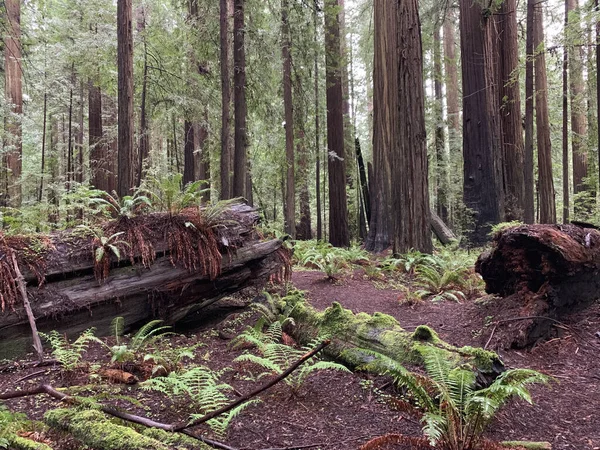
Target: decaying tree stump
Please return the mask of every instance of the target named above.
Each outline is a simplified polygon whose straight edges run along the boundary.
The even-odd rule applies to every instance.
[[[493,321],[498,325],[495,335],[498,344],[505,346],[525,347],[547,337],[552,327],[563,315],[588,306],[600,297],[600,230],[575,225],[526,225],[509,228],[495,235],[493,248],[480,256],[476,264],[476,271],[481,274],[486,284],[486,292],[503,297],[497,300],[497,312]]]
[[[229,294],[251,285],[263,283],[286,266],[287,262],[279,240],[261,241],[255,229],[259,214],[252,207],[240,204],[227,209],[215,223],[206,225],[197,213],[189,212],[174,217],[163,213],[141,216],[104,225],[105,235],[120,233],[113,241],[119,246],[120,259],[105,247],[106,259],[99,262],[96,251],[104,245],[97,237],[70,231],[59,232],[49,236],[7,237],[4,241],[6,246],[16,246],[21,270],[27,283],[27,294],[40,331],[56,330],[61,333],[76,334],[93,326],[99,335],[109,334],[110,322],[116,316],[124,316],[126,325],[134,327],[154,318],[164,319],[168,323],[173,323],[190,313],[198,310]],[[0,295],[7,299],[0,314],[0,358],[30,350],[31,334],[22,303],[16,300],[9,272],[0,286]]]

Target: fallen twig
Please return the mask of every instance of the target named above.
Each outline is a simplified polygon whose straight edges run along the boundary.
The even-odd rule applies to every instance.
[[[25,280],[19,268],[17,260],[14,251],[12,251],[11,256],[16,277],[15,279],[22,297],[24,308],[26,312],[32,333],[33,341],[33,346],[36,352],[39,361],[43,361],[43,349],[40,337],[37,328],[35,320],[27,294]]]

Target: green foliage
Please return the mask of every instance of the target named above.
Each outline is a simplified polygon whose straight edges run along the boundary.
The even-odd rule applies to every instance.
[[[422,415],[423,431],[433,447],[451,450],[472,450],[478,448],[486,428],[500,408],[513,397],[521,398],[531,404],[532,399],[527,387],[535,383],[548,383],[550,378],[538,372],[527,369],[514,369],[504,372],[487,388],[476,390],[476,379],[473,371],[466,367],[453,367],[446,357],[446,353],[442,349],[422,346],[421,351],[427,376],[410,372],[396,361],[375,352],[370,352],[376,359],[364,367],[391,375],[397,384],[405,388],[409,399],[415,407]]]
[[[13,413],[7,409],[4,405],[0,404],[0,448],[6,449],[9,448],[12,439],[17,431],[22,427],[26,420],[26,415],[19,413]]]
[[[150,176],[145,182],[140,192],[145,194],[151,199],[155,209],[162,212],[166,212],[171,216],[179,214],[185,209],[190,207],[199,206],[202,198],[209,190],[200,188],[205,181],[198,181],[183,185],[183,175],[179,173],[162,176]]]
[[[507,229],[523,225],[523,222],[519,221],[512,221],[508,222],[504,222],[496,224],[491,227],[491,232],[488,234],[492,237],[496,235],[498,233],[507,230]]]
[[[216,371],[204,366],[198,366],[189,370],[172,372],[168,376],[152,378],[141,384],[143,389],[159,392],[170,397],[183,398],[189,402],[194,413],[190,415],[190,421],[194,420],[231,403],[226,393],[232,390],[230,385],[220,382],[220,378],[227,369]],[[244,403],[228,412],[206,422],[214,433],[221,437],[226,436],[226,431],[232,420],[251,404],[258,402],[258,399]]]
[[[461,270],[437,267],[431,267],[423,266],[417,269],[416,278],[418,284],[423,288],[419,291],[420,297],[429,297],[435,302],[445,300],[451,300],[460,303],[460,300],[465,300],[465,294],[457,289],[462,287],[467,276],[465,272]]]
[[[393,272],[393,271],[400,270],[408,274],[414,274],[419,267],[424,266],[433,266],[438,263],[437,259],[432,255],[427,254],[416,251],[412,251],[398,257],[387,257],[382,262],[382,266],[385,270]]]
[[[115,345],[109,346],[99,339],[95,339],[106,347],[112,355],[111,362],[122,364],[142,360],[141,353],[158,339],[162,337],[172,327],[166,326],[159,326],[163,320],[152,320],[144,325],[125,343],[122,338],[125,326],[124,317],[115,317],[111,323],[111,330],[115,340]]]
[[[289,324],[294,325],[295,323],[291,315],[295,306],[286,303],[281,301],[281,297],[277,294],[271,295],[269,292],[265,291],[261,294],[265,297],[265,302],[255,302],[250,305],[251,309],[259,313],[261,317],[254,328],[261,331],[264,325],[270,325],[277,321],[282,328]]]
[[[248,362],[267,370],[260,376],[265,376],[269,374],[281,374],[291,365],[308,352],[314,349],[322,340],[315,340],[300,350],[281,343],[282,335],[281,323],[273,322],[264,333],[253,328],[249,328],[236,338],[235,345],[249,344],[255,347],[261,355],[255,355],[247,352],[233,360],[239,362]],[[334,370],[350,372],[345,366],[337,363],[320,360],[316,355],[306,362],[298,369],[283,380],[291,389],[293,394],[297,394],[310,375],[318,370]]]
[[[205,346],[206,345],[200,342],[194,345],[185,347],[166,345],[156,348],[150,353],[146,354],[143,358],[144,362],[150,362],[153,364],[152,371],[152,377],[161,374],[167,375],[173,372],[177,372],[183,368],[182,362],[186,359],[193,360],[194,358],[194,353],[197,348]]]
[[[71,372],[79,367],[83,357],[83,353],[86,352],[90,342],[98,340],[94,335],[95,329],[91,328],[82,333],[76,340],[70,343],[66,335],[62,335],[54,330],[49,333],[40,333],[40,336],[47,340],[52,348],[52,356],[61,364],[63,369],[67,372]]]
[[[134,191],[133,196],[125,196],[120,199],[114,190],[112,195],[102,191],[102,197],[98,197],[96,201],[98,204],[106,206],[112,216],[131,218],[147,210],[152,208],[152,203],[148,197],[142,194],[142,193],[139,189]]]

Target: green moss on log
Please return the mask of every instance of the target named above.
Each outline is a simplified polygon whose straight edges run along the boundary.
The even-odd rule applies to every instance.
[[[537,450],[551,450],[552,448],[551,444],[547,442],[539,442],[517,441],[504,441],[499,444],[503,447],[516,449]]]
[[[169,446],[151,437],[142,435],[130,427],[120,425],[108,419],[106,415],[99,411],[95,410],[55,409],[47,412],[44,417],[45,422],[50,426],[68,432],[89,447],[106,450],[169,450]]]
[[[299,325],[298,330],[302,333],[303,328],[309,328],[308,332],[316,330],[332,339],[333,342],[328,351],[333,356],[352,366],[363,365],[373,357],[363,350],[377,351],[402,363],[418,365],[423,361],[421,352],[424,346],[435,346],[448,351],[448,359],[457,365],[468,364],[478,372],[494,374],[502,370],[503,366],[496,354],[479,348],[467,347],[458,348],[444,342],[432,328],[424,325],[418,326],[414,332],[405,331],[394,317],[377,312],[371,315],[362,312],[356,314],[335,302],[322,312],[316,310],[306,302],[302,291],[293,291],[283,299],[282,309],[292,310],[291,315]],[[301,341],[312,336],[297,336]]]
[[[15,436],[10,438],[10,448],[17,450],[54,450],[46,444],[28,439],[19,436]]]

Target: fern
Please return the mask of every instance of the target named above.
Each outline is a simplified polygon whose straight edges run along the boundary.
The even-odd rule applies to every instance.
[[[188,399],[194,412],[190,416],[190,421],[194,420],[229,404],[230,400],[226,393],[232,390],[231,386],[225,383],[221,383],[219,379],[227,369],[219,371],[213,371],[209,368],[204,366],[198,366],[183,372],[171,372],[167,377],[156,377],[141,384],[143,389],[156,391],[168,396]],[[208,421],[207,424],[217,436],[224,437],[227,429],[232,420],[247,407],[259,400],[252,400],[241,405],[228,412]]]
[[[292,364],[320,344],[320,340],[315,340],[301,349],[296,349],[281,343],[282,336],[281,323],[275,322],[263,333],[253,328],[249,328],[237,338],[236,346],[240,343],[248,343],[254,346],[259,351],[260,355],[245,353],[236,358],[234,362],[248,362],[267,370],[260,377],[270,374],[281,374]],[[297,394],[310,375],[316,371],[323,370],[334,370],[350,372],[345,366],[332,362],[319,360],[317,355],[307,361],[298,369],[283,380],[291,389],[293,394]]]
[[[87,349],[90,342],[98,340],[94,335],[95,328],[90,328],[82,333],[76,340],[70,343],[66,335],[62,335],[54,330],[49,333],[40,333],[40,336],[47,340],[52,348],[52,354],[55,359],[59,361],[65,371],[71,372],[81,365],[83,354]]]
[[[12,439],[16,436],[16,432],[18,432],[26,422],[27,417],[23,414],[19,413],[13,413],[7,409],[4,405],[0,404],[0,448],[6,449],[11,447],[10,446]]]
[[[503,372],[487,389],[475,390],[476,380],[474,373],[468,368],[452,367],[445,357],[445,353],[440,348],[422,346],[420,350],[428,377],[412,373],[391,358],[372,351],[363,350],[374,357],[373,361],[363,367],[391,375],[397,384],[403,386],[422,414],[423,431],[432,447],[453,450],[475,450],[481,442],[483,433],[501,406],[512,398],[517,397],[532,402],[527,386],[536,383],[548,383],[550,378],[533,370],[525,369],[514,369]]]

